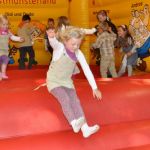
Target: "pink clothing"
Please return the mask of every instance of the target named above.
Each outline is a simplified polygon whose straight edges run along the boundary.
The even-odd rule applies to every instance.
[[[8,35],[9,31],[8,33],[8,30],[5,29],[4,31],[4,29],[0,29],[0,35]]]
[[[3,56],[0,56],[0,64],[8,64],[9,61],[9,57],[5,55],[1,55]]]

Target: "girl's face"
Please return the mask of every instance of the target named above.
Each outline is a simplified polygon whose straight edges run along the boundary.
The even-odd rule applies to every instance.
[[[125,32],[120,26],[118,29],[118,36],[124,38],[126,34],[126,30]]]
[[[49,29],[50,28],[54,28],[54,22],[53,21],[49,21],[48,24]]]
[[[98,19],[100,22],[104,22],[106,20],[106,16],[101,14],[98,15]]]
[[[0,28],[4,30],[7,30],[8,28],[8,20],[4,19],[3,19],[0,25]]]
[[[81,46],[82,39],[80,38],[72,38],[64,42],[65,47],[72,52],[75,52],[78,48],[79,50],[80,44]]]

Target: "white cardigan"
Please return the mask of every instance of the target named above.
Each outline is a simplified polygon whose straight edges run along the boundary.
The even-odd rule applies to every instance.
[[[97,89],[97,86],[93,75],[90,69],[88,64],[87,63],[85,58],[82,52],[80,52],[82,51],[78,49],[75,53],[78,61],[79,61],[80,64],[87,79],[90,85],[93,90]],[[66,52],[64,45],[56,39],[56,37],[52,38],[49,38],[50,45],[52,46],[53,50],[53,56],[52,61],[56,61],[61,57],[62,53]]]

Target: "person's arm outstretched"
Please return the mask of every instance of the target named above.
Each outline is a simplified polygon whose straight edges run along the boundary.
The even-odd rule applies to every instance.
[[[62,43],[57,40],[56,38],[56,34],[54,29],[50,29],[46,31],[48,36],[48,41],[49,39],[50,44],[52,47],[54,51],[60,49],[61,46],[62,48]]]
[[[102,96],[101,92],[98,88],[95,81],[94,77],[90,69],[88,64],[87,63],[85,58],[83,54],[79,49],[77,52],[77,57],[80,64],[87,79],[93,91],[93,95],[95,99],[96,97],[99,101],[102,97]]]
[[[25,41],[24,40],[24,38],[17,36],[14,35],[10,32],[9,31],[10,38],[12,41],[21,42]]]
[[[53,48],[53,56],[52,60],[54,60],[54,61],[59,59],[61,55],[62,54],[64,49],[64,45],[62,43],[57,40],[55,30],[54,29],[51,29],[47,30],[48,39],[52,48]]]

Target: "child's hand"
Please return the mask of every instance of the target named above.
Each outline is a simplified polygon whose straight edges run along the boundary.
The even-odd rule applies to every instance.
[[[129,52],[126,54],[128,58],[129,57],[132,55],[132,52]]]
[[[49,38],[53,38],[57,35],[56,34],[54,29],[50,29],[46,31]]]
[[[99,99],[97,100],[101,100],[102,99],[102,95],[100,91],[98,90],[100,89],[96,89],[94,90],[93,91],[93,97]]]
[[[45,47],[45,51],[48,51],[48,49],[46,45]]]
[[[22,37],[20,37],[20,42],[24,42],[26,40]]]

